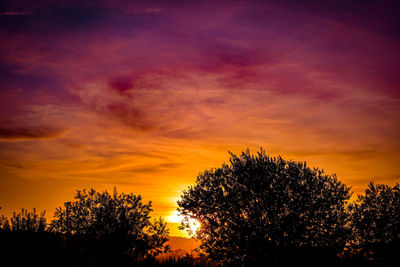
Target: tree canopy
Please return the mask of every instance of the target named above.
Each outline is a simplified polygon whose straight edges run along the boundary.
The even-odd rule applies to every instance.
[[[398,183],[393,187],[382,184],[375,185],[372,181],[366,190],[364,195],[358,195],[357,201],[351,205],[352,213],[352,221],[354,228],[354,241],[362,245],[366,244],[383,243],[387,243],[400,240],[400,184]]]
[[[141,196],[131,194],[117,193],[115,189],[112,196],[107,191],[99,192],[92,189],[90,190],[77,191],[75,197],[76,201],[64,203],[64,208],[60,207],[56,210],[54,215],[55,219],[50,223],[50,230],[59,233],[69,236],[77,236],[80,240],[84,239],[89,242],[88,247],[95,247],[95,255],[108,254],[112,254],[112,258],[128,256],[135,259],[145,259],[168,250],[166,244],[168,231],[165,223],[161,218],[150,222],[151,202],[143,205]]]
[[[273,256],[273,250],[277,248],[324,248],[340,251],[345,245],[349,233],[348,218],[345,205],[350,196],[350,188],[339,181],[335,175],[326,175],[323,171],[316,168],[312,169],[302,162],[287,161],[280,157],[270,157],[262,150],[255,155],[251,155],[248,149],[239,156],[231,153],[230,164],[223,164],[222,167],[204,171],[198,175],[195,185],[184,190],[178,203],[178,210],[185,218],[182,224],[182,228],[190,229],[190,221],[195,218],[202,225],[196,233],[196,237],[201,241],[201,248],[214,260],[226,263],[249,263]]]

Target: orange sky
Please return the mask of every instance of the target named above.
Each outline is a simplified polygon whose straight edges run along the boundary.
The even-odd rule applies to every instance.
[[[228,150],[237,153],[249,148],[254,154],[261,146],[271,155],[299,161],[324,169],[328,173],[334,173],[356,193],[361,193],[370,181],[392,185],[400,178],[400,82],[398,73],[400,58],[400,46],[395,7],[375,2],[333,5],[311,1],[304,7],[288,0],[286,5],[263,1],[211,2],[178,4],[167,1],[161,2],[101,1],[97,4],[74,1],[50,5],[48,1],[38,3],[7,1],[0,9],[0,124],[0,205],[5,215],[22,208],[46,210],[50,219],[55,208],[72,199],[75,190],[92,187],[99,190],[116,188],[120,192],[140,194],[147,200],[153,200],[154,215],[171,219],[182,190],[194,182],[198,172],[229,162]],[[172,227],[172,235],[184,235]]]

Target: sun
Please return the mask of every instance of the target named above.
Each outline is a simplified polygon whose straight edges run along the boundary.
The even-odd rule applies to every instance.
[[[179,212],[175,211],[174,211],[172,215],[168,216],[168,221],[172,223],[180,223],[185,218],[181,215],[177,213]],[[195,219],[189,219],[189,225],[190,229],[194,235],[199,230],[201,225],[200,222]]]

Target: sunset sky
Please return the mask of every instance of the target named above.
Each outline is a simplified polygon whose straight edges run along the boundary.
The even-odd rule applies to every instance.
[[[238,154],[247,148],[255,154],[262,146],[268,154],[298,161],[307,161],[307,165],[322,168],[329,174],[334,173],[357,194],[362,192],[370,181],[392,185],[400,179],[400,12],[398,1],[202,1],[60,0],[3,0],[0,4],[0,197],[1,213],[8,215],[19,208],[46,210],[50,219],[55,208],[73,199],[75,190],[92,187],[101,190],[117,187],[118,191],[142,195],[146,201],[153,200],[154,216],[163,216],[172,223],[177,200],[184,188],[193,183],[199,172],[229,162],[228,150]],[[172,235],[179,235],[178,230],[171,229]]]

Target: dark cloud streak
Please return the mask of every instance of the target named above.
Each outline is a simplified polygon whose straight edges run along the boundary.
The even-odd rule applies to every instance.
[[[47,127],[26,127],[6,128],[2,127],[4,128],[0,128],[0,141],[13,141],[28,140],[47,139],[56,138],[62,135],[65,131],[59,129]]]

